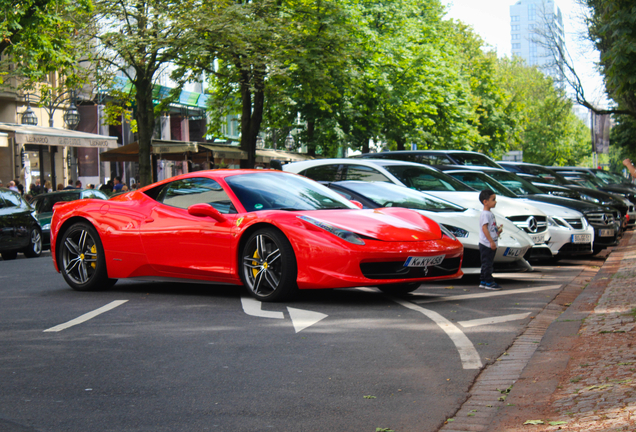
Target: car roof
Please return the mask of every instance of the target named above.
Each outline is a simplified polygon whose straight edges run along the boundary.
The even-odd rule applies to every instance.
[[[367,158],[363,159],[343,158],[333,158],[331,159],[321,159],[306,161],[294,162],[283,166],[283,170],[287,171],[287,169],[294,168],[294,171],[303,169],[315,166],[335,164],[378,166],[397,166],[402,165],[422,167],[434,170],[432,167],[418,163],[391,159],[375,159]]]

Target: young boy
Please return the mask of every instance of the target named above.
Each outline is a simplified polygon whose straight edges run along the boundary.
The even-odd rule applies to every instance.
[[[490,210],[496,206],[496,194],[492,191],[487,189],[480,192],[479,198],[484,207],[480,217],[479,246],[481,261],[481,277],[480,288],[491,290],[500,290],[502,287],[495,282],[492,275],[493,271],[493,263],[497,248],[497,241],[503,229],[503,225],[497,226],[495,216]]]

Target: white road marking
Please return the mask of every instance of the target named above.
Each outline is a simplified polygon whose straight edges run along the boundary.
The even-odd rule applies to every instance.
[[[429,299],[423,300],[415,300],[417,304],[422,304],[470,299],[478,299],[499,296],[530,293],[535,292],[558,289],[562,287],[562,285],[547,285],[549,286],[533,287],[529,288],[513,289],[498,291],[487,292],[476,294],[472,294],[449,296],[441,296],[430,299],[431,297],[423,293],[413,294],[414,297],[420,296],[425,297],[429,297]]]
[[[328,315],[322,313],[288,307],[287,307],[296,333],[297,333],[318,322],[327,317]]]
[[[129,300],[118,300],[110,303],[100,308],[67,322],[45,330],[42,332],[58,332],[73,326],[80,324],[89,320],[101,314],[117,307],[127,302]]]
[[[254,298],[248,297],[241,297],[241,301],[244,312],[248,315],[253,316],[267,318],[284,319],[284,316],[283,312],[269,311],[265,311],[261,310],[262,303]]]
[[[471,341],[468,338],[457,326],[436,312],[424,308],[396,297],[386,296],[395,302],[405,307],[423,314],[436,323],[450,338],[455,345],[459,353],[463,369],[478,369],[483,366],[478,353]]]
[[[530,315],[530,311],[526,313],[518,314],[513,314],[495,317],[491,317],[458,322],[462,327],[466,328],[478,326],[505,322],[523,319]]]

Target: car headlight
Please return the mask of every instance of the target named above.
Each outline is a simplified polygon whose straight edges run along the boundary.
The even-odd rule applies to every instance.
[[[51,226],[51,224],[49,223],[47,224],[46,224],[41,227],[43,231],[44,230],[50,230]]]
[[[441,224],[440,225],[440,229],[441,227],[443,233],[450,237],[454,239],[456,237],[461,238],[465,238],[469,236],[469,232],[467,230],[457,227],[451,225]]]
[[[600,204],[600,200],[597,199],[591,196],[584,194],[580,194],[581,198],[584,200],[598,204],[599,202]]]
[[[304,221],[312,224],[350,243],[360,245],[364,245],[364,242],[356,233],[338,228],[332,225],[320,220],[306,216],[298,216],[298,218]]]

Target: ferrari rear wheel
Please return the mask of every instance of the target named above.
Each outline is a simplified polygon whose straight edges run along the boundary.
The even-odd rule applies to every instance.
[[[420,287],[421,283],[419,282],[412,283],[392,284],[378,286],[378,289],[386,294],[395,295],[404,295],[412,292],[416,290]]]
[[[290,299],[296,290],[297,265],[293,249],[288,239],[281,232],[274,228],[263,228],[253,233],[246,242],[242,252],[240,273],[243,283],[248,289],[251,295],[261,301],[266,302],[280,301]]]
[[[58,264],[65,281],[74,289],[80,291],[90,291],[108,288],[115,284],[116,279],[108,279],[105,258],[102,245],[96,230],[89,224],[84,222],[80,222],[73,225],[63,233],[60,244]]]

